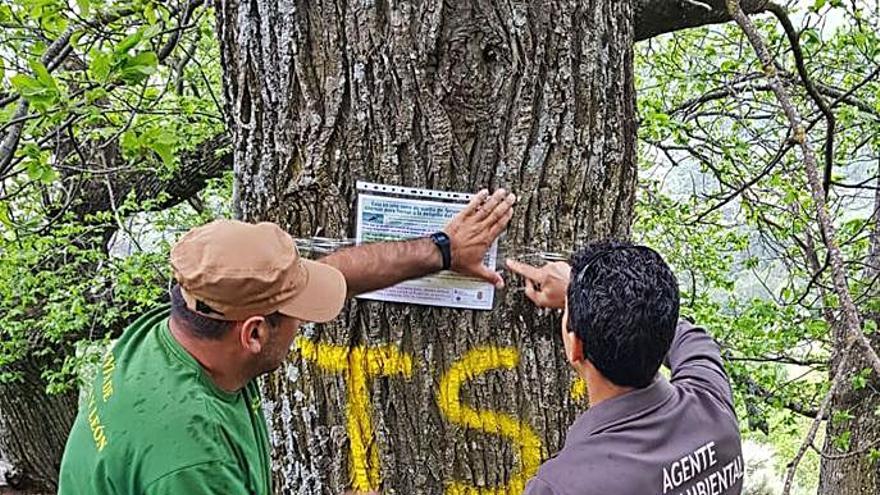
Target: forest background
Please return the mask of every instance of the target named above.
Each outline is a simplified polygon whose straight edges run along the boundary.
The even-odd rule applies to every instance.
[[[880,379],[872,366],[869,344],[878,345],[880,244],[880,2],[848,0],[743,1],[751,22],[731,22],[730,1],[621,1],[630,19],[637,142],[631,220],[618,234],[656,248],[673,266],[681,284],[683,313],[708,328],[722,346],[750,459],[749,493],[876,493],[880,484]],[[0,5],[0,427],[1,484],[40,491],[54,490],[59,456],[75,413],[82,371],[98,363],[100,351],[139,314],[167,300],[169,247],[183,231],[218,217],[273,218],[272,202],[261,202],[261,175],[233,162],[249,157],[243,147],[242,101],[231,78],[268,77],[235,71],[229,26],[256,22],[244,15],[230,21],[231,1],[218,6],[206,1],[4,0]],[[463,84],[471,70],[492,78],[491,65],[512,55],[492,39],[477,42],[481,58],[476,62],[450,42],[450,56],[440,64]],[[502,246],[503,253],[536,261],[553,243],[534,235],[530,244]],[[343,463],[313,488],[316,494],[351,481]],[[339,2],[337,13],[395,7],[395,2]],[[300,481],[283,481],[293,464],[284,453],[276,457],[278,485],[288,491]],[[804,167],[809,145],[824,191],[820,201]],[[766,45],[773,63],[761,62],[746,32],[750,27]],[[289,62],[302,72],[330,70],[314,57]],[[429,175],[408,185],[449,188],[456,183]],[[324,19],[303,2],[275,2],[301,7],[285,14]],[[791,124],[780,91],[804,120],[801,129]],[[516,459],[507,446],[491,444],[501,459]],[[824,208],[836,231],[832,237],[816,210]],[[289,369],[265,384],[277,394],[293,393],[275,384]],[[563,191],[568,176],[556,169],[560,180],[549,192]],[[356,63],[347,69],[353,81],[364,75]],[[557,32],[563,40],[575,36],[561,23]],[[576,397],[565,405],[573,411],[584,404]],[[469,162],[453,150],[450,163]],[[456,473],[480,485],[480,475]],[[270,411],[280,429],[282,412]],[[606,2],[588,3],[599,11]]]

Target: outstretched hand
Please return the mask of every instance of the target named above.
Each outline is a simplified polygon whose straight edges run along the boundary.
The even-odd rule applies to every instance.
[[[451,245],[451,269],[459,273],[480,278],[500,288],[505,285],[501,275],[483,265],[483,259],[489,248],[506,227],[512,217],[516,196],[498,188],[490,197],[487,190],[482,190],[472,198],[468,205],[451,220],[443,230],[449,236]]]
[[[546,264],[540,268],[510,259],[506,259],[506,265],[511,271],[525,278],[525,295],[537,306],[543,308],[564,309],[570,277],[571,267],[567,262],[555,262]]]

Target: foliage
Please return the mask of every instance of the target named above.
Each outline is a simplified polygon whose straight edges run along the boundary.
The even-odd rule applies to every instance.
[[[794,410],[815,410],[828,388],[827,363],[836,344],[825,311],[837,309],[824,265],[825,250],[815,221],[801,160],[794,150],[782,112],[765,82],[760,66],[736,25],[683,31],[644,43],[637,52],[642,173],[636,236],[660,249],[675,266],[682,286],[684,311],[712,330],[723,346],[746,436],[772,441],[781,455],[776,467],[781,474],[807,429],[810,421]],[[879,18],[834,2],[817,2],[807,11],[799,11],[807,70],[837,117],[830,207],[848,265],[852,291],[864,313],[876,312],[877,284],[869,269],[870,236],[878,231],[871,219],[878,180],[880,84],[875,73],[880,47],[876,29]],[[819,151],[824,143],[826,122],[806,92],[795,68],[790,46],[776,20],[763,18],[758,24],[781,64],[780,72],[809,123],[809,137]],[[818,456],[812,456],[802,467],[798,481],[805,492],[816,491]],[[832,443],[843,452],[850,448],[848,430]],[[871,373],[853,376],[853,385],[866,387]]]
[[[0,5],[0,143],[13,134],[21,134],[8,154],[0,144],[0,381],[16,380],[20,360],[35,355],[47,363],[43,374],[53,392],[68,388],[89,354],[72,352],[79,342],[103,341],[117,334],[135,315],[163,300],[168,281],[167,250],[176,233],[218,215],[229,215],[230,177],[214,181],[198,195],[170,208],[166,198],[117,197],[114,191],[144,179],[166,180],[192,164],[183,162],[186,154],[224,131],[224,110],[220,100],[222,71],[211,11],[199,2],[140,0],[7,0]],[[723,345],[745,436],[773,444],[777,452],[776,468],[779,473],[796,450],[809,422],[800,412],[814,410],[828,388],[828,361],[836,344],[825,313],[836,308],[824,267],[825,252],[814,220],[801,163],[790,142],[788,127],[739,28],[733,25],[691,29],[638,44],[636,62],[640,128],[640,184],[634,237],[661,250],[680,276],[684,312],[711,330]],[[880,62],[880,5],[859,9],[839,0],[794,2],[808,73],[837,116],[830,210],[839,230],[853,293],[864,314],[880,314],[876,281],[866,268],[877,226],[870,223],[878,181],[880,146],[880,83],[875,72]],[[781,74],[809,123],[809,138],[821,148],[827,125],[797,74],[789,45],[775,19],[762,17],[759,24],[781,65]],[[810,457],[797,480],[804,493],[816,486],[819,456]],[[871,387],[869,372],[850,377],[852,389]],[[851,448],[852,438],[844,433],[832,441],[841,452]],[[847,422],[846,411],[836,411],[835,420]]]
[[[219,95],[221,72],[211,10],[192,2],[78,0],[74,3],[60,0],[11,0],[0,5],[0,143],[14,132],[21,135],[8,154],[0,147],[0,360],[0,382],[18,379],[20,359],[36,357],[46,365],[44,376],[51,392],[69,388],[81,360],[72,350],[79,340],[100,340],[116,335],[138,313],[162,301],[168,281],[167,240],[162,237],[131,232],[146,220],[136,214],[168,205],[167,198],[119,197],[134,184],[171,178],[183,165],[180,157],[225,130]],[[203,221],[205,216],[186,207],[176,207],[148,220],[161,234],[164,218],[174,219],[174,230]],[[151,250],[132,249],[129,255],[118,256],[123,244],[152,243]],[[210,188],[225,187],[227,180]]]

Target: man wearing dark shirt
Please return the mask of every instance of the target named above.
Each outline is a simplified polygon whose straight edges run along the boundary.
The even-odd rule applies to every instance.
[[[588,386],[590,406],[569,429],[563,449],[544,464],[527,486],[525,495],[660,495],[734,495],[741,494],[744,470],[739,432],[729,382],[723,368],[718,345],[700,328],[679,319],[679,295],[676,278],[659,254],[649,248],[625,243],[602,243],[590,245],[574,256],[572,263],[552,263],[539,268],[508,260],[508,268],[525,278],[526,294],[538,307],[563,309],[562,334],[567,360]],[[662,362],[672,370],[669,381],[657,373]]]

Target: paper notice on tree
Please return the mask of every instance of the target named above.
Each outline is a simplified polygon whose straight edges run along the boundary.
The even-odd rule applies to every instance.
[[[394,240],[402,240],[428,236],[442,229],[455,214],[464,208],[471,195],[465,194],[358,182],[358,190],[356,240],[358,244]],[[450,271],[442,271],[434,275],[404,282],[386,289],[357,296],[361,299],[470,309],[491,310],[494,298],[494,286],[479,279],[463,276]],[[497,240],[490,248],[483,261],[486,266],[494,271],[496,265]],[[386,269],[395,270],[393,264]]]

